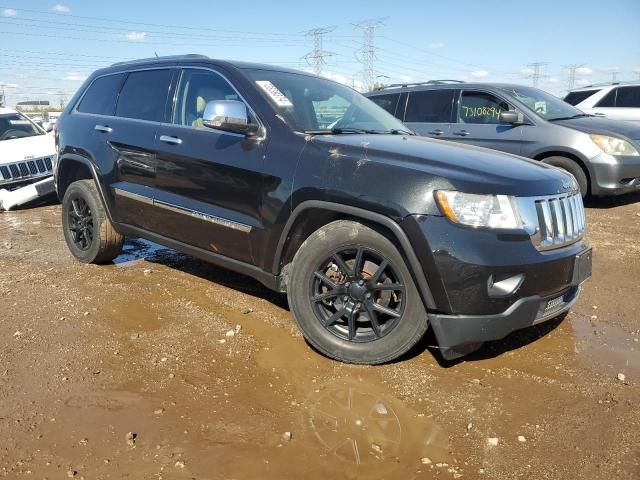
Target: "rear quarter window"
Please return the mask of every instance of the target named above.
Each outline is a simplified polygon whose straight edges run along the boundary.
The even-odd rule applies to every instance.
[[[616,106],[616,102],[617,88],[614,88],[607,94],[597,103],[596,107],[614,107]]]
[[[570,92],[565,96],[564,101],[574,106],[575,106],[582,102],[596,93],[601,90],[597,89],[589,90]]]
[[[128,76],[118,98],[115,116],[159,122],[164,120],[172,74],[170,69],[131,72]]]
[[[125,74],[116,74],[97,78],[88,88],[81,100],[77,108],[78,112],[105,115],[113,115],[117,96],[125,76]]]

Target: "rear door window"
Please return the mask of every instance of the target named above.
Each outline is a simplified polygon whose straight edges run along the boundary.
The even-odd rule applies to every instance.
[[[512,111],[516,109],[509,103],[490,93],[482,92],[464,91],[461,96],[458,117],[458,122],[469,124],[500,124],[500,113],[504,111]]]
[[[399,93],[390,94],[378,95],[369,97],[374,103],[386,110],[389,114],[395,115],[398,102],[400,95]]]
[[[577,91],[568,93],[565,97],[564,101],[574,106],[575,106],[582,102],[593,95],[599,91],[599,89],[593,89],[591,90]]]
[[[441,90],[429,90],[410,92],[409,94],[405,116],[405,122],[428,123],[448,123],[452,122],[453,112],[453,102],[455,89],[445,89]]]
[[[91,84],[82,98],[77,109],[79,112],[104,115],[113,115],[116,103],[117,96],[125,76],[125,74],[115,74],[98,78]]]
[[[164,120],[171,80],[173,71],[169,69],[152,70],[133,72],[129,74],[118,98],[115,116],[159,122]]]
[[[616,107],[640,108],[640,86],[628,86],[624,87],[619,87],[616,100]]]

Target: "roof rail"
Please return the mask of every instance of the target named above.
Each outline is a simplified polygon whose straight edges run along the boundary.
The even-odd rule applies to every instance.
[[[132,64],[145,63],[157,61],[174,60],[182,60],[205,59],[209,59],[209,57],[205,55],[197,54],[184,54],[182,55],[159,56],[140,59],[124,61],[114,63],[110,66],[118,66]]]
[[[453,84],[460,83],[464,83],[464,81],[457,80],[451,79],[440,79],[436,80],[431,80],[424,82],[398,83],[379,87],[374,90],[377,91],[384,90],[392,88],[402,88],[418,86],[432,85]]]
[[[587,88],[598,87],[609,86],[613,86],[622,85],[620,86],[629,85],[636,85],[640,84],[640,81],[618,81],[614,82],[606,82],[596,83],[579,87],[576,87],[571,90],[575,90]]]

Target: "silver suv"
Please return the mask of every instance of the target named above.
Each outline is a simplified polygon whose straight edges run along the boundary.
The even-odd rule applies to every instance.
[[[635,122],[640,124],[640,83],[615,83],[611,84],[593,85],[577,89],[572,90],[565,96],[564,100],[574,106],[586,113],[602,115],[614,120],[622,120]]]
[[[476,145],[531,158],[566,170],[574,176],[584,197],[588,194],[599,196],[640,191],[640,125],[612,120],[587,114],[554,96],[536,88],[510,84],[467,83],[454,81],[431,81],[419,84],[394,85],[366,94],[370,99],[400,119],[411,129],[423,136]]]

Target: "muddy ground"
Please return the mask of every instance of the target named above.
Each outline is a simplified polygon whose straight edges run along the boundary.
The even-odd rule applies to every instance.
[[[0,478],[161,479],[432,479],[639,479],[640,467],[640,196],[590,203],[587,212],[590,238],[594,249],[594,274],[572,312],[565,319],[516,333],[459,362],[443,363],[429,336],[413,354],[393,364],[376,367],[349,366],[326,359],[313,351],[296,331],[284,298],[247,278],[139,240],[131,240],[113,266],[85,266],[74,261],[65,246],[60,227],[60,208],[57,204],[0,215]]]

